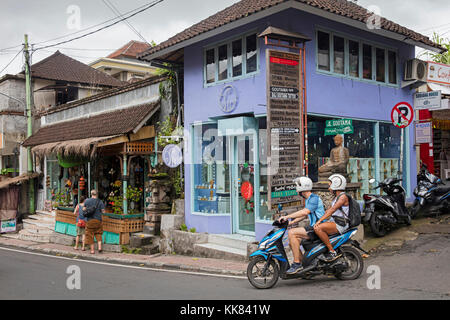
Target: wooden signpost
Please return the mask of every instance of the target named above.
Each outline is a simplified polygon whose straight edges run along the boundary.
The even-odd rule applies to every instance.
[[[266,54],[267,60],[267,88],[268,148],[268,205],[269,209],[281,204],[287,205],[301,201],[301,197],[297,194],[294,179],[303,175],[303,159],[302,118],[300,78],[301,56],[298,54],[268,49]]]

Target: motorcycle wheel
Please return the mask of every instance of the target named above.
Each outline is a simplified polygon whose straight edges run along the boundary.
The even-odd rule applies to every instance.
[[[255,288],[260,289],[268,289],[272,287],[277,283],[279,276],[279,268],[277,263],[272,259],[271,260],[264,276],[262,273],[267,262],[262,256],[257,256],[250,261],[248,265],[247,272],[247,277],[249,281]]]
[[[364,264],[363,259],[359,251],[354,248],[350,247],[342,247],[341,249],[342,257],[339,259],[344,259],[348,265],[348,269],[343,272],[335,274],[335,277],[341,280],[354,280],[358,278],[361,274],[364,268]]]
[[[413,206],[410,211],[410,215],[412,219],[416,218],[421,208],[420,204],[416,199],[413,205]]]
[[[379,212],[374,212],[371,217],[370,220],[370,227],[372,231],[377,237],[381,237],[385,236],[387,232],[387,228],[385,227],[384,223],[379,220],[378,217],[381,213]]]

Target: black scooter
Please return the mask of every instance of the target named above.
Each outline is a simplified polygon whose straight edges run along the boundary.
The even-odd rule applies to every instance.
[[[417,186],[413,193],[416,198],[411,209],[411,215],[414,219],[420,212],[424,215],[431,215],[435,214],[437,217],[439,213],[446,213],[450,211],[450,187],[446,187],[442,180],[429,172],[427,165],[422,163],[420,172],[417,177]]]
[[[411,222],[410,212],[406,209],[406,191],[399,183],[402,179],[388,178],[379,184],[375,189],[381,188],[387,195],[364,194],[363,197],[365,203],[364,208],[364,221],[369,224],[372,231],[376,236],[381,237],[385,235],[391,229],[397,225],[404,223],[410,226]],[[371,179],[369,183],[374,183],[375,179]]]

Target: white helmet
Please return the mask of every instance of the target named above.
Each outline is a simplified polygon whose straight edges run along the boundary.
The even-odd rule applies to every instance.
[[[296,191],[299,193],[306,191],[312,191],[313,185],[313,183],[311,179],[307,177],[300,177],[293,180],[293,181],[296,185]]]
[[[330,181],[331,181],[330,189],[334,191],[345,191],[347,183],[346,178],[343,176],[339,174],[333,174],[327,179]]]

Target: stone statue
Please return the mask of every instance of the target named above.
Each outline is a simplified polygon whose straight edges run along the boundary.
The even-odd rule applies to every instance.
[[[347,169],[347,165],[349,161],[349,153],[348,149],[343,146],[343,137],[340,135],[335,135],[334,140],[336,147],[331,150],[330,155],[330,160],[319,168],[319,181],[325,181],[333,174],[341,174],[348,179]]]

